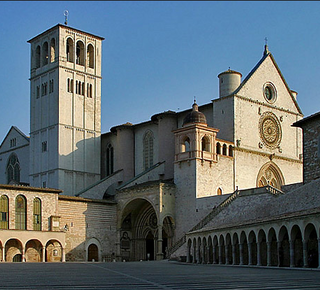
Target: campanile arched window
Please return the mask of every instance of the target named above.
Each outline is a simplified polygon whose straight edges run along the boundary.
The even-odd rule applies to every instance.
[[[82,41],[77,41],[76,46],[76,64],[80,65],[84,65],[84,45]]]
[[[148,169],[149,168],[153,165],[153,139],[154,139],[152,131],[147,131],[144,136],[143,141],[143,160],[144,170]]]
[[[48,63],[48,57],[49,59],[48,50],[48,42],[44,42],[42,48],[42,65],[47,65]]]
[[[66,44],[66,53],[67,61],[70,62],[74,62],[73,56],[74,52],[74,44],[72,39],[70,38],[68,38]]]
[[[15,229],[25,230],[26,228],[26,220],[27,222],[26,215],[26,200],[24,196],[23,195],[19,195],[16,197],[15,212]]]
[[[50,62],[54,62],[55,60],[55,54],[56,50],[55,45],[55,38],[53,38],[51,39],[50,48],[50,56],[51,54]]]
[[[6,172],[7,178],[7,184],[9,184],[13,182],[19,183],[20,181],[20,166],[18,158],[16,154],[14,153],[12,153],[9,157],[7,164]]]
[[[35,56],[35,68],[39,68],[40,66],[40,49],[41,51],[39,44],[36,49]]]
[[[87,55],[88,67],[90,68],[94,68],[94,48],[92,44],[89,44],[87,48]]]

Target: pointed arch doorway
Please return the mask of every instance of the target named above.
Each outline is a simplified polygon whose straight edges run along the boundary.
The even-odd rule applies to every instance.
[[[283,175],[280,169],[274,162],[270,161],[262,166],[258,173],[257,180],[256,185],[257,183],[257,187],[263,187],[269,185],[273,186],[274,188],[281,189],[281,188],[285,183]]]

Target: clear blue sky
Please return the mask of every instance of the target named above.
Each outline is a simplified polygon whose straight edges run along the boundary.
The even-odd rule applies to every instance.
[[[1,111],[0,142],[13,124],[29,136],[29,110],[30,45],[26,41],[57,24],[64,22],[63,10],[69,10],[68,26],[104,37],[102,68],[102,132],[108,132],[112,126],[127,122],[136,123],[149,120],[152,115],[168,110],[180,111],[190,108],[195,95],[199,105],[205,104],[218,97],[218,74],[230,68],[241,72],[244,78],[262,57],[265,36],[268,38],[268,45],[290,88],[298,92],[298,102],[305,116],[312,114],[320,110],[319,84],[320,80],[320,2],[315,1],[271,2],[252,1],[246,2],[205,1],[149,2],[90,1],[10,2],[0,1],[0,8],[0,53],[1,73],[0,84],[1,92],[0,105]]]

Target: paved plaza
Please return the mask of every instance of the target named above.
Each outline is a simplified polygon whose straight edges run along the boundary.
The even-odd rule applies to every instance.
[[[163,261],[159,262],[133,262],[111,263],[0,263],[1,276],[0,289],[132,289],[230,289],[266,289],[270,290],[283,289],[295,290],[300,289],[320,289],[320,271],[309,269],[288,269],[266,268],[213,265],[199,265]]]

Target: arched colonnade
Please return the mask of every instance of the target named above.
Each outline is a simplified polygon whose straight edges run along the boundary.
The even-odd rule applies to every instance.
[[[319,251],[320,245],[319,228],[319,222],[312,222],[304,223],[301,221],[297,223],[280,224],[247,229],[237,229],[218,233],[216,232],[200,235],[190,234],[187,239],[187,262],[192,263],[202,263],[242,265],[273,266],[284,267],[304,267],[317,268],[320,264],[320,256]]]

